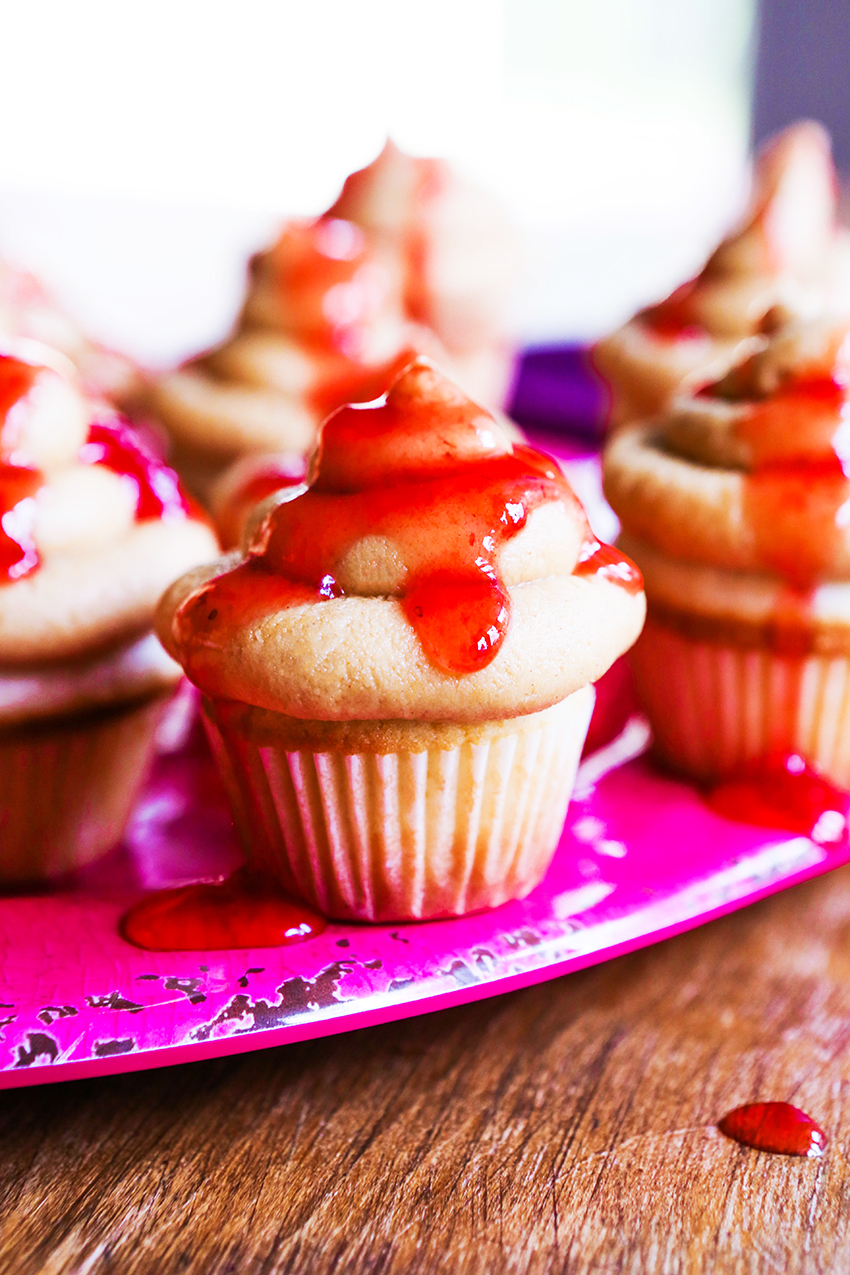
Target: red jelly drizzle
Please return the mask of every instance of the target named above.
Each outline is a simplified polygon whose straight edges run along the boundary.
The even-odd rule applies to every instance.
[[[128,423],[119,418],[105,422],[95,422],[90,427],[87,441],[81,449],[79,457],[82,464],[101,464],[133,486],[136,502],[135,518],[140,521],[151,519],[183,519],[192,515],[192,509],[186,496],[182,490],[176,473],[146,449]]]
[[[247,563],[211,581],[186,599],[174,617],[174,637],[185,658],[188,675],[199,685],[204,684],[205,652],[224,649],[235,625],[269,610],[342,596],[346,552],[367,536],[390,544],[401,565],[381,589],[398,597],[431,662],[448,673],[469,673],[484,668],[499,651],[511,617],[508,595],[497,570],[500,547],[523,528],[530,513],[545,502],[563,501],[583,524],[584,514],[555,461],[527,447],[510,447],[490,417],[423,362],[414,365],[397,380],[385,402],[362,408],[343,408],[325,422],[310,488],[271,510],[257,531]],[[610,573],[610,578],[632,591],[640,587],[637,571],[616,552],[607,554],[594,542],[600,558],[586,569]]]
[[[293,330],[313,354],[317,378],[308,399],[320,418],[346,403],[371,401],[384,393],[401,370],[416,356],[409,347],[376,361],[369,348],[373,326],[399,303],[390,273],[372,256],[360,227],[329,214],[310,224],[290,224],[271,254],[284,310]]]
[[[705,796],[706,803],[717,813],[734,820],[767,827],[783,828],[806,835],[823,844],[835,844],[847,836],[848,795],[817,772],[796,753],[784,756],[762,759],[741,768],[736,774],[713,787]]]
[[[240,485],[234,496],[234,501],[239,504],[252,507],[281,489],[295,485],[304,480],[304,468],[284,464],[278,465],[271,462],[259,472],[253,475]]]
[[[32,498],[44,482],[40,471],[23,466],[0,462],[0,561],[0,583],[10,583],[32,572],[39,565],[39,558],[32,536],[34,509]]]
[[[697,285],[697,280],[691,280],[680,286],[663,301],[640,312],[638,318],[656,337],[667,340],[704,338],[707,334],[706,329],[695,320],[693,310],[693,294]]]
[[[718,1123],[717,1127],[724,1135],[741,1144],[763,1151],[818,1159],[823,1154],[829,1140],[821,1127],[805,1112],[785,1102],[768,1102],[741,1106],[727,1113]]]
[[[574,574],[587,577],[599,575],[620,586],[631,594],[635,595],[643,590],[643,580],[641,572],[634,562],[616,548],[600,542],[590,535],[584,542]]]
[[[19,579],[33,571],[39,565],[39,558],[32,536],[34,509],[32,498],[43,482],[42,474],[36,469],[12,460],[15,451],[14,424],[9,419],[10,412],[31,390],[42,368],[0,353],[0,451],[4,458],[0,462],[0,585]]]
[[[203,882],[157,892],[142,899],[130,908],[121,921],[121,934],[129,943],[149,951],[204,951],[220,949],[274,947],[300,942],[320,934],[326,927],[325,919],[305,905],[284,894],[272,880],[241,868],[223,881],[212,883]]]

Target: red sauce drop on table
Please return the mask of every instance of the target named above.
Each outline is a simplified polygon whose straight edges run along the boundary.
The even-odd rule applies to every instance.
[[[827,1145],[827,1136],[817,1123],[803,1111],[785,1102],[768,1102],[741,1106],[727,1113],[718,1123],[717,1127],[726,1136],[744,1145],[763,1151],[812,1158],[821,1157]]]
[[[80,452],[80,461],[85,464],[101,464],[133,485],[136,498],[135,518],[139,521],[151,519],[183,519],[194,515],[194,511],[178,480],[176,473],[146,449],[130,425],[119,417],[107,422],[95,422],[90,427],[87,440]]]
[[[762,759],[743,767],[734,775],[717,784],[705,794],[705,801],[713,811],[730,819],[765,827],[783,828],[805,835],[822,844],[836,844],[847,836],[848,794],[839,789],[805,762],[797,753]]]
[[[128,942],[147,951],[200,951],[281,946],[304,941],[321,933],[326,927],[326,920],[307,906],[287,896],[273,880],[241,868],[223,881],[211,883],[203,882],[157,892],[142,899],[131,907],[120,921],[120,932]]]

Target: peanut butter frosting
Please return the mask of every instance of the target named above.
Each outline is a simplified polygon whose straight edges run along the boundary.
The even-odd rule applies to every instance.
[[[604,459],[604,488],[623,525],[622,545],[645,572],[651,609],[681,628],[689,615],[724,617],[740,629],[736,641],[759,645],[767,625],[808,631],[817,650],[847,650],[850,637],[850,481],[847,477],[848,324],[787,324],[717,382],[697,394],[677,398],[668,412],[655,420],[627,426],[610,440]]]
[[[0,352],[0,643],[0,720],[9,721],[131,697],[175,682],[180,671],[148,635],[156,600],[176,575],[214,555],[217,543],[208,525],[193,516],[173,473],[149,454],[121,418],[94,408],[78,387],[73,369],[61,354],[34,343],[21,342]]]
[[[605,490],[627,533],[648,542],[669,556],[734,570],[772,570],[804,587],[820,579],[850,579],[850,528],[842,511],[850,490],[841,459],[846,455],[846,326],[790,324],[714,385],[693,396],[676,399],[669,412],[656,420],[627,427],[605,449]]]
[[[481,721],[541,711],[597,678],[637,637],[645,611],[639,575],[628,560],[594,540],[581,508],[555,462],[529,448],[515,445],[493,416],[467,398],[426,360],[418,359],[399,376],[386,397],[372,404],[342,408],[326,421],[305,483],[272,496],[255,514],[240,552],[191,573],[172,587],[160,606],[157,627],[164,644],[203,693],[304,719],[327,721],[370,720]]]
[[[678,389],[714,381],[757,347],[760,336],[771,333],[792,319],[833,321],[850,314],[850,233],[836,224],[836,180],[827,132],[819,125],[809,120],[792,126],[767,143],[757,157],[750,205],[741,223],[714,251],[699,274],[657,305],[649,307],[595,348],[594,362],[612,388],[615,425],[660,411]]]

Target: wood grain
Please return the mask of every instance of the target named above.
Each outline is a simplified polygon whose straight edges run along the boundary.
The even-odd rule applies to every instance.
[[[0,1270],[18,1275],[135,1275],[148,1272],[418,1275],[425,1272],[608,1273],[842,1272],[850,1269],[850,868],[654,948],[520,993],[408,1022],[222,1061],[0,1094]],[[748,1151],[721,1137],[713,1124],[730,1106],[758,1099],[787,1099],[811,1112],[833,1139],[823,1161],[806,1161]]]

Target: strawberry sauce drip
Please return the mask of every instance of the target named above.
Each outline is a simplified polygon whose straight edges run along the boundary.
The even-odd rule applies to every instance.
[[[718,1123],[717,1127],[724,1135],[741,1144],[762,1151],[811,1158],[821,1158],[829,1140],[821,1127],[805,1112],[785,1102],[767,1102],[741,1106],[727,1113]]]
[[[658,338],[664,340],[691,340],[705,338],[707,334],[706,329],[695,320],[693,313],[692,295],[696,286],[696,279],[684,283],[664,300],[640,312],[638,316],[640,322]]]
[[[844,537],[850,509],[850,482],[845,472],[844,459],[836,449],[840,442],[847,389],[829,377],[791,382],[763,402],[754,403],[738,427],[738,435],[749,445],[754,465],[745,478],[744,515],[754,533],[759,556],[765,567],[783,576],[797,591],[812,589],[828,572]]]
[[[296,335],[311,352],[317,370],[316,381],[307,398],[317,415],[322,418],[346,403],[372,401],[387,391],[394,378],[414,359],[416,352],[408,346],[389,357],[376,359],[370,350],[373,328],[401,301],[391,274],[373,256],[358,225],[327,214],[313,223],[289,226],[271,254],[283,307]]]
[[[805,835],[822,844],[835,844],[847,838],[848,794],[839,789],[796,754],[784,756],[762,759],[739,769],[736,774],[716,785],[705,794],[705,801],[712,810],[732,820],[766,827],[783,828]]]
[[[100,464],[132,485],[136,501],[136,521],[154,519],[183,519],[192,516],[192,508],[181,487],[176,473],[145,448],[133,429],[121,417],[105,422],[94,422],[90,427],[87,441],[80,450],[79,460],[85,464]]]
[[[325,919],[308,907],[286,895],[274,881],[243,868],[221,882],[202,882],[156,892],[143,898],[129,909],[121,921],[121,934],[130,944],[148,951],[203,951],[239,948],[277,947],[304,941],[321,933],[326,927]]]
[[[590,535],[584,541],[574,575],[581,577],[602,576],[609,581],[619,585],[632,595],[640,593],[643,588],[643,580],[641,572],[634,562],[616,548],[600,542]]]
[[[39,564],[39,557],[32,536],[32,530],[35,508],[33,498],[38,489],[43,485],[43,477],[38,470],[19,465],[0,462],[0,553],[0,585],[13,582],[31,573]]]
[[[8,355],[0,354],[0,464],[0,586],[22,578],[38,568],[39,558],[32,535],[35,508],[33,497],[44,481],[40,471],[15,459],[15,429],[9,413],[31,392],[41,368]]]

